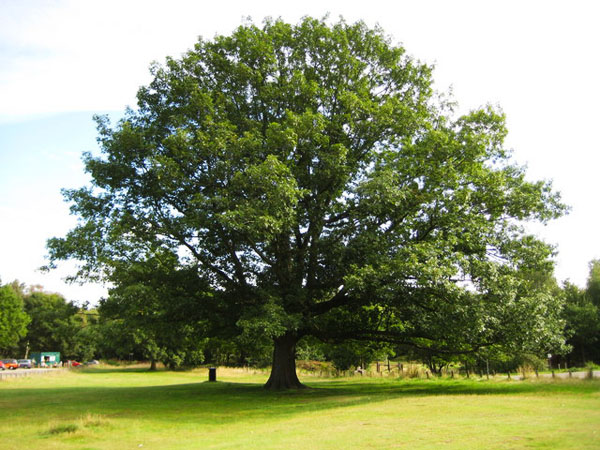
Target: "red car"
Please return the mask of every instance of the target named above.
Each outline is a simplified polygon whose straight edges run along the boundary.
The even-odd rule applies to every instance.
[[[4,365],[4,368],[9,368],[7,369],[13,370],[17,369],[19,366],[17,360],[13,359],[3,359],[1,360]]]
[[[0,362],[0,370],[5,370],[5,367],[3,362],[1,360]]]

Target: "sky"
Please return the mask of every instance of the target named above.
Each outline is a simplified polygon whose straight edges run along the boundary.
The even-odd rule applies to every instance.
[[[491,103],[505,111],[509,133],[506,143],[517,163],[526,165],[529,180],[551,180],[571,209],[570,214],[545,226],[530,225],[531,230],[556,247],[556,279],[585,286],[590,260],[600,257],[598,174],[600,167],[600,112],[600,53],[599,2],[579,0],[560,1],[510,0],[492,2],[457,0],[407,0],[358,2],[315,0],[297,2],[273,1],[109,0],[0,0],[0,279],[3,284],[17,279],[28,285],[42,285],[46,291],[61,293],[71,301],[96,303],[107,289],[95,284],[67,285],[63,278],[73,270],[73,263],[62,264],[59,269],[45,274],[36,269],[45,264],[47,238],[65,235],[76,223],[61,195],[61,188],[78,188],[89,182],[80,159],[83,151],[98,151],[93,114],[107,114],[117,119],[128,106],[135,107],[137,89],[151,81],[148,69],[152,61],[164,62],[166,56],[178,57],[193,46],[199,36],[210,40],[217,34],[228,35],[249,17],[259,25],[266,16],[296,23],[304,16],[325,17],[332,23],[341,16],[348,22],[363,20],[368,26],[380,25],[396,45],[403,45],[411,56],[434,66],[435,88],[443,93],[451,89],[462,113]]]

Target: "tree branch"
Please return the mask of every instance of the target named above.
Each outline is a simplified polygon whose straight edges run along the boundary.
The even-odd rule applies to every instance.
[[[344,305],[348,299],[347,292],[343,286],[330,300],[323,302],[313,304],[309,309],[313,316],[318,316],[323,314],[329,311],[334,308],[339,307]]]

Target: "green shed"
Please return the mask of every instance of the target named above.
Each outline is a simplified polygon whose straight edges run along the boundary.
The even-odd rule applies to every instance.
[[[34,362],[36,366],[45,367],[51,367],[55,366],[60,365],[60,352],[32,352],[30,357]]]

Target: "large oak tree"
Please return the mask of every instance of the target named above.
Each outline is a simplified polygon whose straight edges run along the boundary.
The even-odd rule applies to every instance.
[[[49,240],[50,261],[72,258],[81,260],[79,278],[127,279],[118,272],[168,253],[178,261],[173,269],[194,273],[199,281],[189,288],[194,320],[204,320],[211,331],[268,336],[274,341],[273,365],[267,388],[301,387],[296,374],[294,352],[297,341],[308,334],[332,343],[346,339],[396,342],[438,352],[470,352],[489,345],[536,346],[557,338],[560,330],[556,300],[546,291],[535,288],[535,273],[552,271],[551,248],[522,230],[524,220],[550,220],[565,210],[548,182],[528,182],[523,169],[512,163],[503,143],[506,133],[504,115],[490,106],[456,118],[450,105],[439,99],[432,88],[432,68],[409,57],[403,48],[392,44],[380,29],[369,29],[364,23],[328,25],[325,21],[306,18],[296,25],[267,19],[262,27],[250,24],[239,27],[233,34],[200,41],[180,58],[152,65],[153,82],[138,91],[138,105],[113,127],[106,118],[98,118],[100,156],[84,155],[92,185],[65,193],[81,223],[65,237]]]

